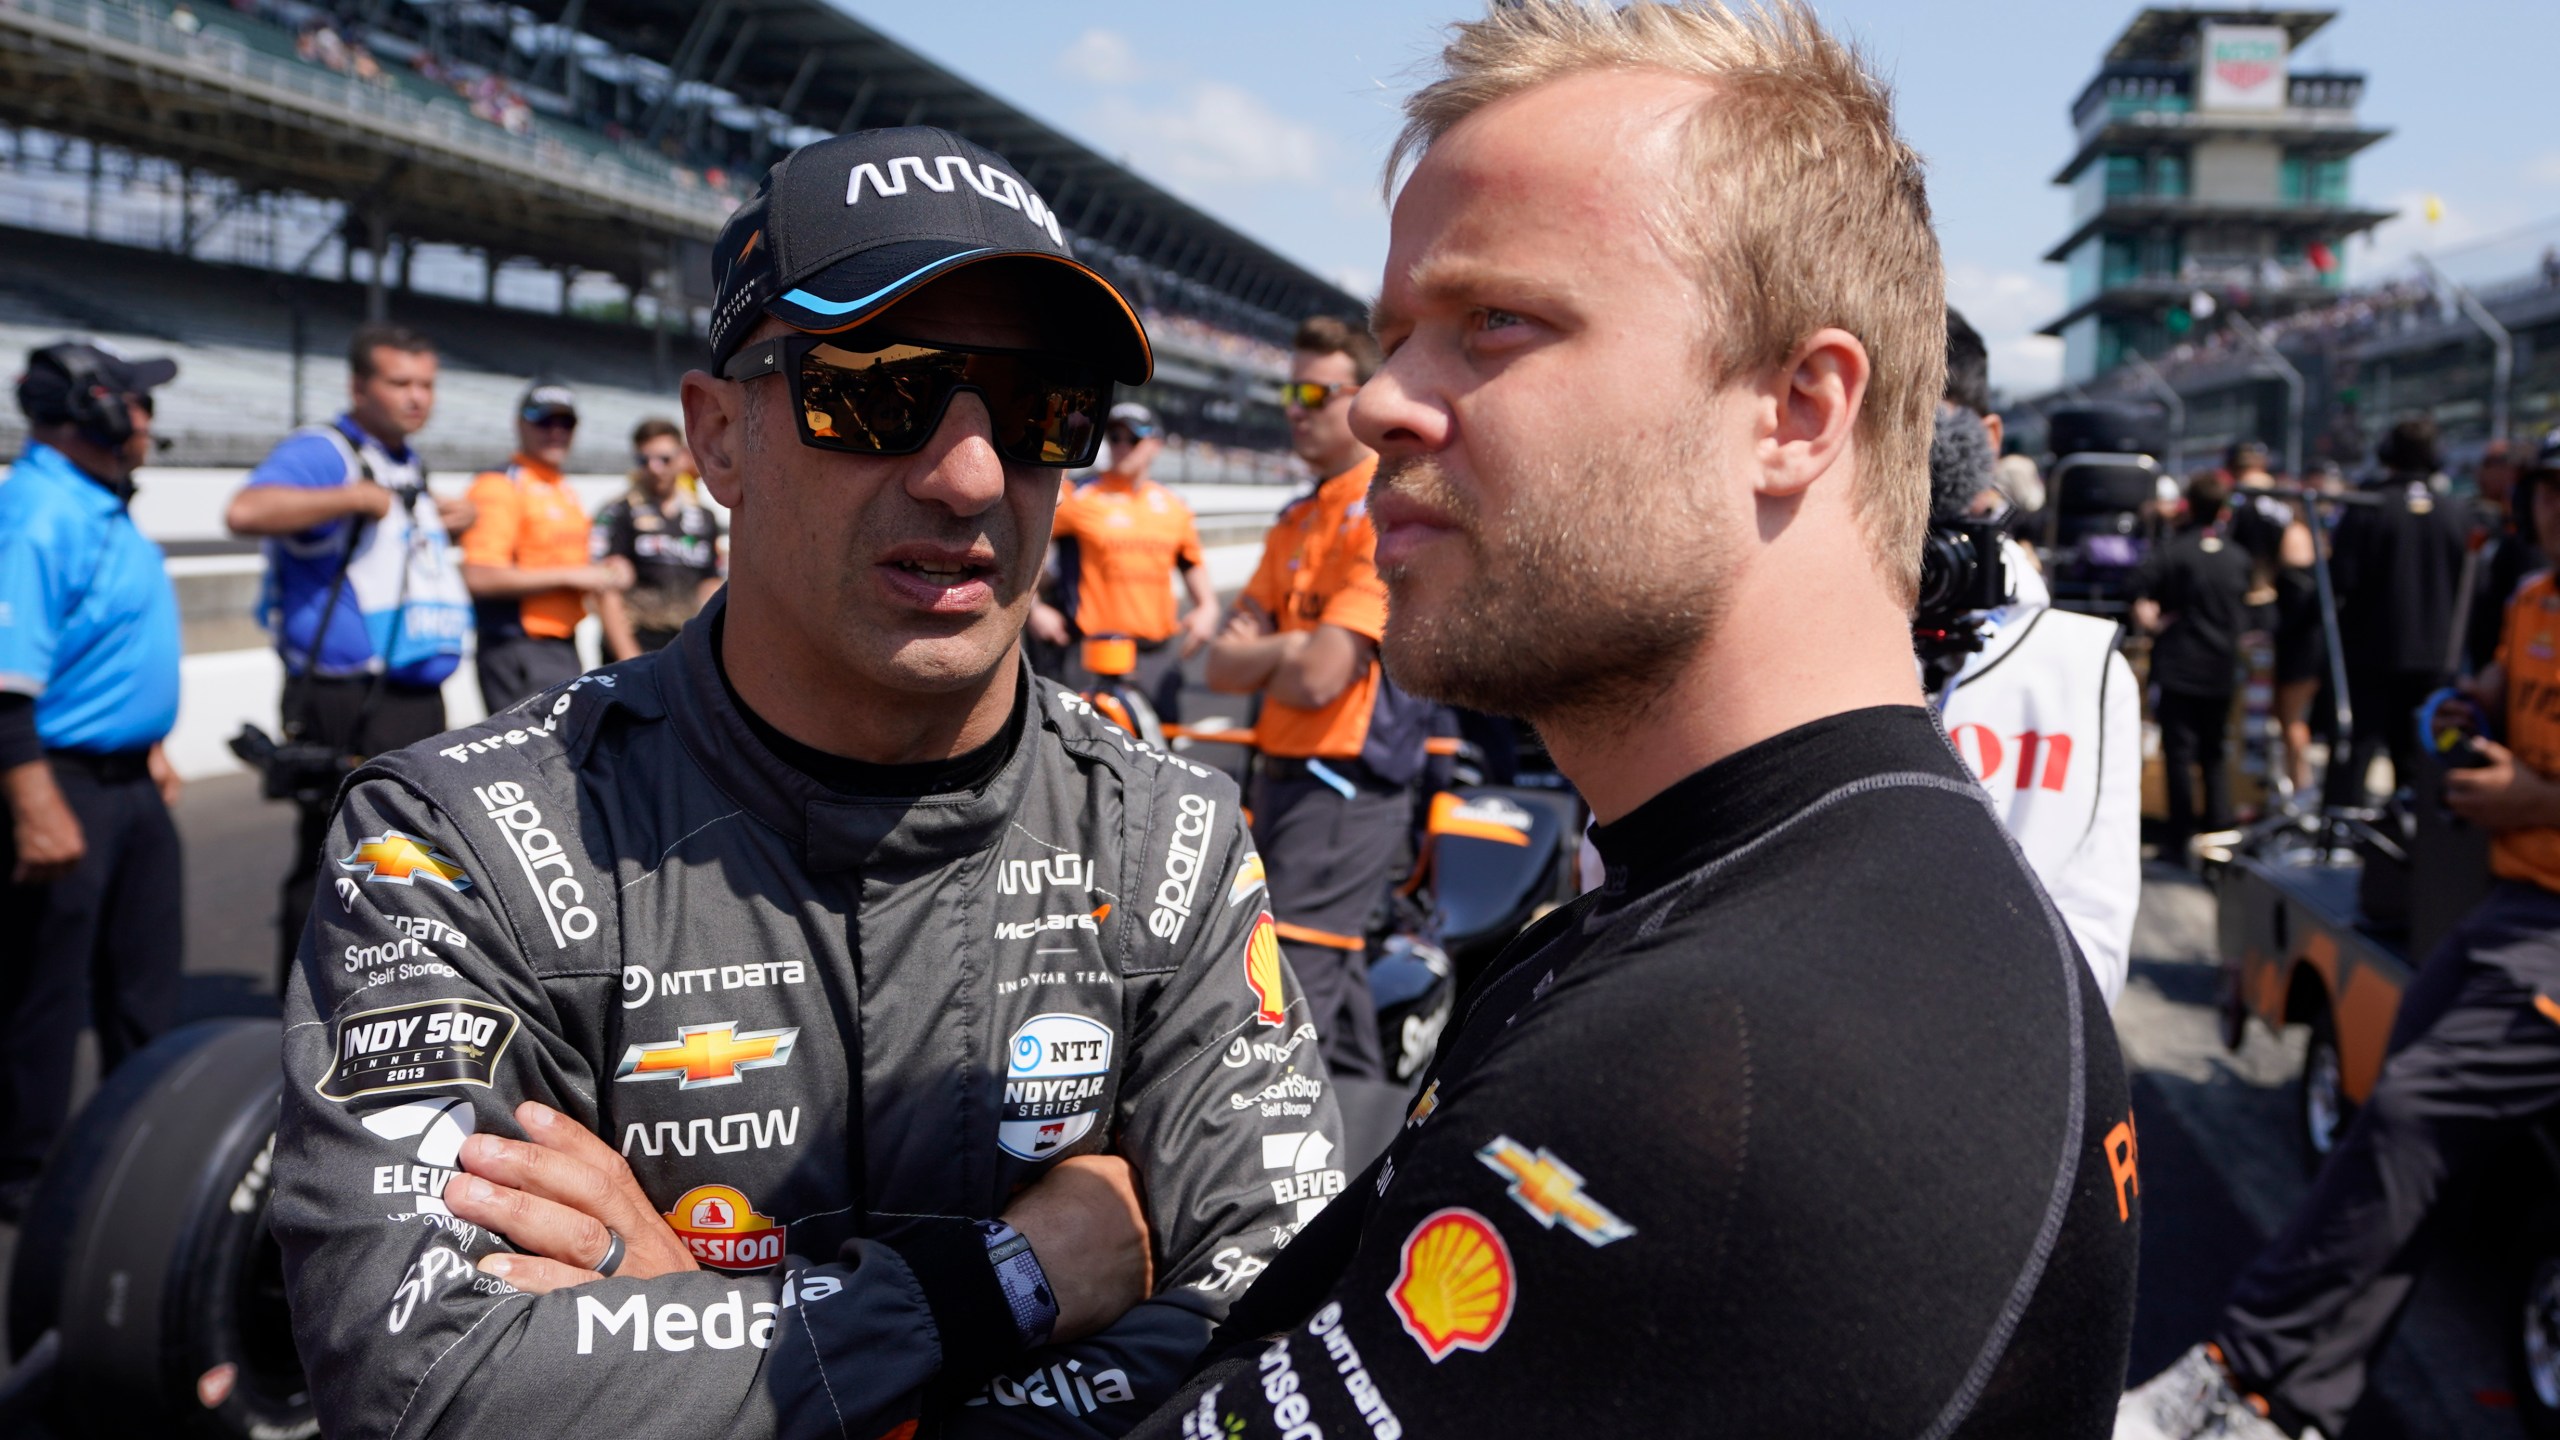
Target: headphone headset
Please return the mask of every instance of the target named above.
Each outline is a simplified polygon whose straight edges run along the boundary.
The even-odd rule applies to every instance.
[[[121,446],[134,432],[127,395],[109,384],[92,351],[81,345],[56,345],[30,354],[30,366],[43,365],[60,372],[71,382],[65,401],[66,419],[91,441],[110,448]]]

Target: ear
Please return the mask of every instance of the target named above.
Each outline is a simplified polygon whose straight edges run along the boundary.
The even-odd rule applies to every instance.
[[[680,395],[685,424],[685,442],[694,457],[696,474],[724,508],[739,509],[743,499],[742,472],[745,399],[741,382],[720,379],[702,370],[692,370],[681,378]]]
[[[1787,361],[1760,382],[1761,434],[1758,438],[1756,494],[1765,499],[1796,497],[1832,470],[1850,445],[1872,371],[1864,343],[1841,328],[1826,327],[1800,341]]]
[[[1996,458],[2002,456],[2005,437],[2005,422],[2003,417],[1995,411],[1981,416],[1992,455]]]

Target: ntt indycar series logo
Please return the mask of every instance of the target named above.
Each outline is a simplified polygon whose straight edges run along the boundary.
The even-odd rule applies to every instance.
[[[528,799],[522,786],[513,782],[499,782],[473,790],[518,862],[547,923],[556,948],[565,949],[572,940],[584,940],[595,934],[599,920],[594,910],[584,904],[584,889],[557,834],[545,827],[541,810]]]
[[[1008,1045],[1008,1064],[998,1136],[1000,1148],[1018,1158],[1037,1161],[1054,1157],[1089,1133],[1103,1104],[1113,1057],[1113,1032],[1101,1023],[1081,1015],[1055,1012],[1033,1016],[1017,1029]]]
[[[1169,842],[1162,875],[1154,893],[1148,928],[1152,934],[1170,943],[1177,943],[1192,913],[1203,869],[1205,841],[1217,809],[1215,802],[1194,794],[1180,796],[1173,836]]]

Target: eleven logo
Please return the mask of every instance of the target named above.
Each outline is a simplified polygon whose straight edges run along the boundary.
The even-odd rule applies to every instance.
[[[365,1129],[386,1140],[416,1140],[417,1166],[376,1166],[373,1171],[373,1194],[409,1194],[413,1213],[450,1215],[441,1195],[458,1172],[459,1147],[476,1130],[475,1112],[467,1098],[442,1098],[403,1102],[362,1117]]]
[[[614,1077],[623,1082],[674,1080],[682,1091],[740,1083],[744,1071],[786,1066],[796,1041],[797,1027],[737,1032],[733,1021],[682,1026],[675,1041],[631,1044]]]
[[[1516,1270],[1500,1232],[1479,1213],[1463,1207],[1447,1207],[1426,1216],[1403,1242],[1398,1275],[1386,1294],[1403,1327],[1436,1365],[1458,1349],[1488,1352],[1508,1326],[1516,1294]]]
[[[364,839],[350,855],[338,862],[346,870],[364,873],[366,883],[389,883],[411,886],[422,878],[458,893],[469,890],[473,882],[459,862],[435,849],[431,842],[396,830]]]
[[[1246,948],[1245,980],[1257,1003],[1256,1018],[1263,1026],[1278,1027],[1285,1024],[1287,1006],[1281,953],[1273,917],[1266,911],[1257,920],[1249,936]]]

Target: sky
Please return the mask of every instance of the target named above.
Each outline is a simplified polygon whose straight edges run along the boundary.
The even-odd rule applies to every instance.
[[[1068,5],[1049,0],[833,0],[844,9],[1359,295],[1375,294],[1389,225],[1378,177],[1402,99],[1428,70],[1447,22],[1481,12],[1481,0],[1296,0],[1281,6],[1222,0],[1135,0]],[[1825,21],[1856,40],[1895,88],[1903,130],[1926,157],[1951,297],[1991,342],[1995,387],[2032,394],[2059,380],[2061,343],[2033,333],[2063,309],[2063,269],[2039,259],[2067,230],[2067,192],[2047,183],[2072,150],[2068,109],[2137,5],[2078,0],[1814,0]],[[2357,0],[2295,56],[2294,67],[2362,71],[2368,76],[2361,119],[2397,132],[2355,160],[2354,199],[2402,214],[2345,253],[2350,282],[2383,278],[2423,249],[2465,280],[2520,272],[2560,236],[2560,5],[2550,0]],[[2426,197],[2441,200],[2441,219],[2425,219]]]

